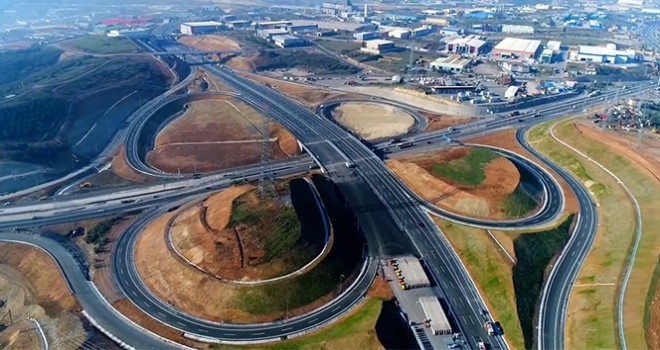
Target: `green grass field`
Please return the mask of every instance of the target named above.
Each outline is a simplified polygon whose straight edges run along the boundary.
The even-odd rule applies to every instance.
[[[69,43],[75,48],[81,51],[93,54],[108,54],[131,53],[140,49],[132,43],[129,39],[120,37],[111,37],[103,36],[87,35],[73,40]]]
[[[616,311],[615,302],[618,291],[615,286],[620,280],[623,269],[627,262],[634,231],[634,217],[630,201],[615,180],[599,168],[584,160],[590,176],[594,177],[600,184],[590,186],[590,191],[598,198],[599,208],[600,228],[596,243],[581,272],[579,282],[585,284],[594,279],[596,284],[609,282],[616,284],[609,289],[603,286],[593,287],[594,291],[576,297],[582,306],[579,310],[572,310],[576,313],[574,327],[568,330],[568,335],[576,342],[575,347],[608,348],[618,346],[618,339],[612,334],[616,328]],[[628,348],[646,348],[643,314],[648,307],[646,303],[660,252],[660,236],[651,233],[655,227],[660,227],[660,218],[657,214],[660,210],[660,184],[654,176],[632,160],[598,140],[582,136],[569,120],[558,124],[555,130],[555,136],[577,148],[618,176],[634,195],[641,207],[643,226],[642,239],[624,301],[625,334]]]
[[[333,350],[356,349],[373,349],[382,348],[375,334],[375,327],[383,306],[383,300],[375,298],[369,298],[363,305],[359,306],[357,310],[347,317],[332,325],[316,333],[303,337],[290,340],[257,347],[247,347],[223,345],[212,345],[211,349],[223,350],[238,349],[290,350],[305,350],[320,349]]]
[[[448,179],[459,183],[463,185],[472,186],[478,186],[485,178],[485,173],[484,169],[487,164],[500,156],[488,149],[476,147],[470,149],[470,152],[464,157],[452,160],[446,163],[433,165],[432,170],[433,175]]]

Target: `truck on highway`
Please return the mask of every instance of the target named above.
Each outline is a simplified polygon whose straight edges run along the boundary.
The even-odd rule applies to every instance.
[[[414,143],[412,142],[403,142],[398,145],[398,148],[401,149],[407,148],[413,146]]]
[[[345,164],[346,167],[349,168],[354,168],[355,166],[355,164],[354,163],[350,161],[346,161]]]

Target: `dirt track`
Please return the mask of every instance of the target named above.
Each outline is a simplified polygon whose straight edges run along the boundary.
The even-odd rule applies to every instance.
[[[374,140],[397,136],[407,133],[415,125],[415,118],[402,109],[389,105],[366,103],[345,103],[336,107],[333,111],[333,117],[342,125],[354,131],[364,139],[369,141]]]

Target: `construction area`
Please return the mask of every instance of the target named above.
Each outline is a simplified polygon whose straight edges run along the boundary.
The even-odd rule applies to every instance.
[[[436,297],[419,297],[419,303],[426,317],[425,321],[434,335],[443,334],[452,334],[452,329],[448,319],[439,301]]]

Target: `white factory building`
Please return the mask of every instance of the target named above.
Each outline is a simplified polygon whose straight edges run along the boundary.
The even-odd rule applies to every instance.
[[[181,34],[186,35],[195,35],[211,33],[218,32],[223,28],[223,24],[219,22],[215,21],[206,21],[202,22],[194,22],[182,23],[180,26],[180,30]]]
[[[271,38],[274,44],[282,48],[299,46],[303,46],[307,43],[305,39],[289,34],[283,35],[276,35]]]
[[[447,57],[442,57],[435,60],[428,65],[433,69],[445,72],[454,73],[461,73],[469,67],[472,62],[472,60],[460,57],[461,56],[451,56]]]
[[[451,41],[446,44],[446,52],[456,54],[462,55],[477,56],[486,53],[487,48],[486,46],[486,42],[477,38],[476,36],[469,36],[462,38],[457,38]]]
[[[262,29],[257,31],[257,36],[258,36],[264,39],[269,40],[273,37],[276,36],[289,34],[289,33],[286,29],[282,28],[277,28],[275,29]]]
[[[390,31],[388,34],[388,37],[402,39],[407,39],[411,37],[411,30],[406,28],[401,28]]]
[[[388,40],[377,39],[373,40],[369,40],[364,42],[361,51],[373,54],[380,54],[392,51],[396,49],[394,42]]]
[[[505,38],[493,48],[492,54],[495,58],[516,59],[535,59],[541,52],[541,40],[533,40],[514,38]]]
[[[140,38],[145,38],[149,36],[150,32],[150,31],[142,29],[135,29],[117,30],[113,30],[110,30],[107,34],[108,37],[117,37]]]
[[[598,46],[578,45],[577,50],[573,52],[573,60],[583,62],[606,63],[629,63],[635,60],[635,50],[618,50],[616,44],[611,43],[604,46]]]
[[[533,34],[535,29],[531,26],[523,25],[510,25],[504,24],[506,25],[502,25],[502,29],[500,30],[504,33],[519,34]]]

